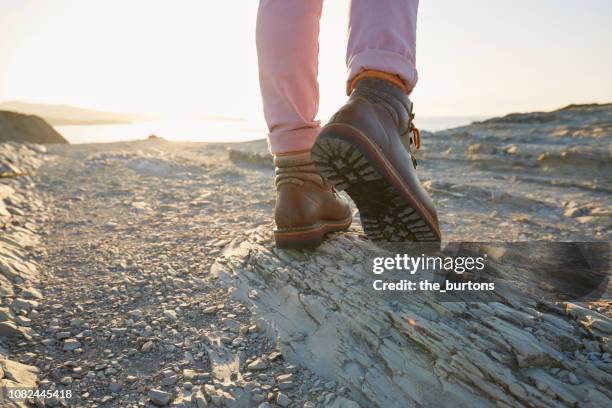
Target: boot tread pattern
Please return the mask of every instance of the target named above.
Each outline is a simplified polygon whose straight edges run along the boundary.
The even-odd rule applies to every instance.
[[[312,158],[317,168],[321,174],[334,184],[337,190],[346,191],[358,207],[362,225],[367,236],[374,241],[398,242],[409,241],[438,241],[436,234],[428,225],[418,212],[413,209],[407,201],[368,161],[358,147],[343,139],[329,135],[325,135],[317,140],[312,150]]]

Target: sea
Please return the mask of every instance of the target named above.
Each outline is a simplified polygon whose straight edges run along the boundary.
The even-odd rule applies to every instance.
[[[197,120],[164,120],[148,121],[119,124],[65,125],[55,126],[56,130],[66,138],[71,144],[90,143],[105,143],[122,141],[141,140],[153,135],[172,141],[212,142],[240,142],[266,138],[267,131],[264,123],[238,119],[212,118]],[[485,119],[485,117],[475,117],[419,117],[415,124],[422,130],[437,131],[467,125],[473,122]]]

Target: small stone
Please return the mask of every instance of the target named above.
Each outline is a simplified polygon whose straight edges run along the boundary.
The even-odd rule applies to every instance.
[[[203,313],[209,315],[215,314],[217,311],[218,310],[216,306],[209,306],[203,310]]]
[[[292,382],[283,382],[278,384],[278,388],[281,390],[286,390],[294,388],[296,384]]]
[[[17,324],[21,325],[22,326],[30,326],[32,320],[27,317],[22,315],[18,315],[15,320]]]
[[[270,361],[275,361],[281,358],[282,358],[282,354],[279,352],[274,352],[270,353],[268,358],[269,358]]]
[[[543,392],[548,388],[548,384],[544,382],[536,380],[536,388],[541,391]]]
[[[283,407],[287,407],[290,403],[290,400],[288,396],[280,392],[277,395],[276,402],[279,406]]]
[[[570,372],[568,376],[568,379],[571,384],[576,385],[580,384],[580,382],[579,380],[574,373]]]
[[[198,390],[192,397],[192,402],[195,402],[197,408],[203,408],[208,407],[208,403],[204,395],[201,391]]]
[[[178,376],[176,375],[173,375],[163,378],[161,384],[164,386],[170,386],[176,384],[178,380]]]
[[[39,303],[37,301],[19,298],[17,298],[11,304],[12,308],[18,312],[22,310],[28,312],[29,312],[33,309],[38,308]]]
[[[0,321],[7,321],[14,320],[15,318],[15,316],[11,310],[7,307],[0,307]]]
[[[175,320],[177,319],[177,315],[175,311],[173,310],[164,310],[163,313],[165,317],[171,320]]]
[[[224,400],[224,397],[221,395],[216,394],[212,394],[211,396],[210,394],[212,404],[216,406],[221,406]]]
[[[71,333],[67,331],[63,331],[61,332],[57,332],[55,336],[58,340],[60,340],[68,338],[71,336]]]
[[[260,358],[255,359],[255,360],[248,364],[247,368],[250,370],[254,371],[258,371],[263,370],[267,367],[267,363]]]
[[[30,287],[25,289],[21,293],[24,297],[28,298],[33,299],[42,299],[43,297],[40,291],[34,288]]]
[[[48,347],[54,345],[56,341],[55,339],[51,338],[46,338],[41,341],[42,344]]]
[[[127,328],[123,327],[117,327],[115,328],[111,328],[111,332],[117,336],[122,336],[126,334],[127,330]]]
[[[294,377],[295,376],[291,373],[287,374],[284,374],[277,376],[277,382],[281,383],[284,382],[293,381]]]
[[[168,405],[169,402],[171,397],[171,394],[167,392],[157,389],[153,389],[149,391],[148,396],[153,404],[160,406],[164,406]]]
[[[147,353],[145,352],[150,352],[153,348],[154,347],[154,343],[152,341],[148,341],[144,343],[141,348],[141,351]]]
[[[14,323],[7,321],[3,322],[0,322],[0,337],[9,337],[22,336],[22,332],[21,331]]]
[[[66,351],[72,351],[78,349],[81,345],[81,343],[77,340],[72,338],[70,339],[66,339],[64,342],[63,350]]]
[[[240,323],[237,321],[233,319],[229,318],[225,318],[221,320],[226,328],[227,327],[230,331],[237,332],[239,331],[240,327]]]
[[[506,153],[511,154],[516,154],[518,151],[518,147],[516,145],[512,145],[505,149]]]
[[[183,375],[184,379],[189,381],[194,379],[196,378],[198,374],[195,370],[191,369],[184,369],[183,371]]]
[[[255,333],[259,332],[259,328],[258,326],[254,324],[254,325],[249,326],[248,331],[250,333]]]

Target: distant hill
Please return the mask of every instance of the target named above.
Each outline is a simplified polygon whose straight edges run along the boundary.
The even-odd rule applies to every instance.
[[[50,124],[54,126],[88,125],[118,124],[127,124],[132,123],[132,121],[124,120],[116,120],[112,119],[106,120],[77,120],[61,118],[45,117],[43,118]]]
[[[13,112],[0,110],[0,143],[9,141],[39,143],[68,143],[61,134],[56,131],[50,124],[40,117],[33,115],[29,115]]]
[[[102,124],[127,123],[148,119],[145,115],[105,112],[64,105],[59,105],[36,103],[31,103],[19,101],[8,101],[0,103],[0,110],[7,110],[27,114],[36,115],[43,118],[53,125],[79,125]]]
[[[603,104],[593,103],[591,104],[572,104],[553,111],[542,111],[519,113],[511,113],[504,116],[492,118],[479,122],[483,124],[537,124],[556,123],[568,125],[573,124],[577,120],[594,125],[599,122],[605,123],[608,127],[612,118],[612,103],[605,103]]]

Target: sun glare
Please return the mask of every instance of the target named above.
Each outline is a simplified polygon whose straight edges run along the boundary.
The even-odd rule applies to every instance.
[[[0,69],[0,100],[18,100],[72,105],[108,111],[150,113],[168,117],[230,116],[263,122],[255,47],[255,22],[258,1],[232,2],[181,1],[172,3],[157,1],[67,1],[40,2],[8,0],[0,5],[0,24],[7,34],[0,39],[0,55],[4,56]],[[500,114],[518,110],[551,109],[570,103],[604,101],[612,94],[611,50],[605,42],[612,34],[605,15],[610,16],[611,5],[601,5],[602,13],[593,13],[573,5],[547,1],[538,3],[520,2],[485,2],[468,10],[454,2],[421,2],[419,14],[417,63],[420,81],[413,95],[421,116]],[[343,102],[346,70],[344,66],[347,0],[325,1],[320,38],[320,75],[321,93],[320,116],[323,121]],[[539,33],[534,41],[528,33]],[[562,28],[566,22],[573,30]]]

